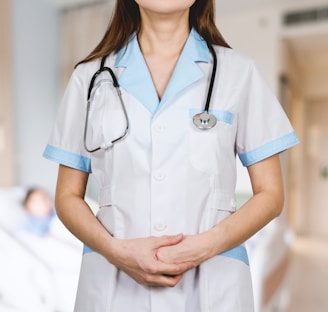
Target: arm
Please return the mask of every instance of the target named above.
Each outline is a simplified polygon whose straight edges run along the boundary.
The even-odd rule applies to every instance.
[[[161,247],[179,243],[183,239],[182,235],[157,238],[153,237],[127,240],[122,240],[112,237],[96,218],[87,204],[84,200],[85,192],[89,174],[84,172],[60,165],[58,175],[55,203],[57,214],[60,219],[69,230],[80,240],[95,251],[101,254],[111,263],[124,271],[139,283],[146,285],[175,286],[182,277],[182,273],[195,265],[191,262],[179,264],[165,264],[157,259],[157,250]]]
[[[198,264],[216,255],[232,248],[242,243],[281,213],[283,206],[284,199],[282,178],[280,164],[279,155],[274,155],[249,167],[248,170],[250,177],[254,196],[237,211],[208,231],[197,235],[186,236],[180,244],[169,247],[161,248],[158,253],[158,258],[164,261],[173,263],[184,261],[193,261]]]

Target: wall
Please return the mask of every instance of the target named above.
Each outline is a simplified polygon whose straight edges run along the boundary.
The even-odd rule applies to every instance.
[[[239,50],[250,55],[255,58],[271,87],[276,91],[278,91],[277,79],[277,73],[279,61],[279,11],[275,8],[264,7],[259,9],[254,9],[246,11],[237,11],[228,15],[218,15],[217,22],[219,28],[226,39],[234,49]]]
[[[101,40],[107,28],[110,17],[111,17],[114,4],[114,1],[109,1],[107,2],[100,2],[92,4],[93,5],[76,6],[63,10],[62,17],[62,23],[64,31],[61,37],[61,67],[61,79],[62,89],[66,88],[68,80],[76,63],[80,61],[88,55],[96,46]]]
[[[281,47],[282,47],[282,56],[281,69],[287,78],[286,82],[285,99],[287,103],[287,111],[293,122],[293,125],[298,136],[301,142],[304,142],[304,132],[305,102],[302,81],[303,77],[295,61],[295,57],[288,41],[283,40]],[[287,216],[290,224],[295,231],[298,232],[304,222],[304,214],[299,212],[305,210],[304,201],[301,196],[306,192],[306,189],[304,175],[304,144],[300,144],[289,152],[289,162],[286,181],[288,185],[288,192],[286,192],[286,201],[288,208],[288,212]]]
[[[37,185],[53,191],[56,177],[56,170],[57,166],[42,158],[42,153],[48,138],[54,119],[58,101],[59,49],[60,19],[59,11],[44,0],[12,0],[14,78],[14,94],[15,140],[17,156],[17,169],[16,184],[23,186]]]
[[[12,85],[12,59],[11,34],[12,30],[10,18],[11,14],[11,0],[2,0],[0,3],[0,79],[0,154],[0,185],[1,187],[14,185],[15,181],[14,155],[13,138],[13,125],[12,106],[13,102]]]

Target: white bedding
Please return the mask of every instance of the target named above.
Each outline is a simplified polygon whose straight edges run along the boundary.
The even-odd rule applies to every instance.
[[[21,226],[26,214],[22,204],[26,192],[25,188],[16,187],[12,188],[0,188],[0,307],[0,311],[5,312],[9,311],[30,312],[68,312],[73,310],[82,250],[82,244],[69,233],[57,217],[53,217],[48,235],[41,237],[27,232]]]

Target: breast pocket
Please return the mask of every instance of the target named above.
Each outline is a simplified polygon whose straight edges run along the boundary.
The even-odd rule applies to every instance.
[[[190,164],[196,169],[203,172],[207,172],[212,174],[216,174],[220,172],[220,168],[225,165],[227,157],[234,157],[235,128],[233,123],[234,119],[234,114],[228,111],[222,110],[210,110],[210,113],[216,117],[217,121],[216,125],[210,129],[200,129],[192,123],[193,116],[202,111],[194,109],[191,109],[189,113],[190,117],[190,133],[189,137],[190,151]]]

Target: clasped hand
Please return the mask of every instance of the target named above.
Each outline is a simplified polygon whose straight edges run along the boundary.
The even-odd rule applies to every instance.
[[[200,264],[206,258],[204,250],[201,248],[199,235],[189,236],[184,236],[182,234],[175,236],[149,237],[145,238],[123,240],[115,239],[115,249],[108,258],[110,262],[126,273],[141,285],[152,286],[159,286],[174,287],[182,278],[184,273]]]

